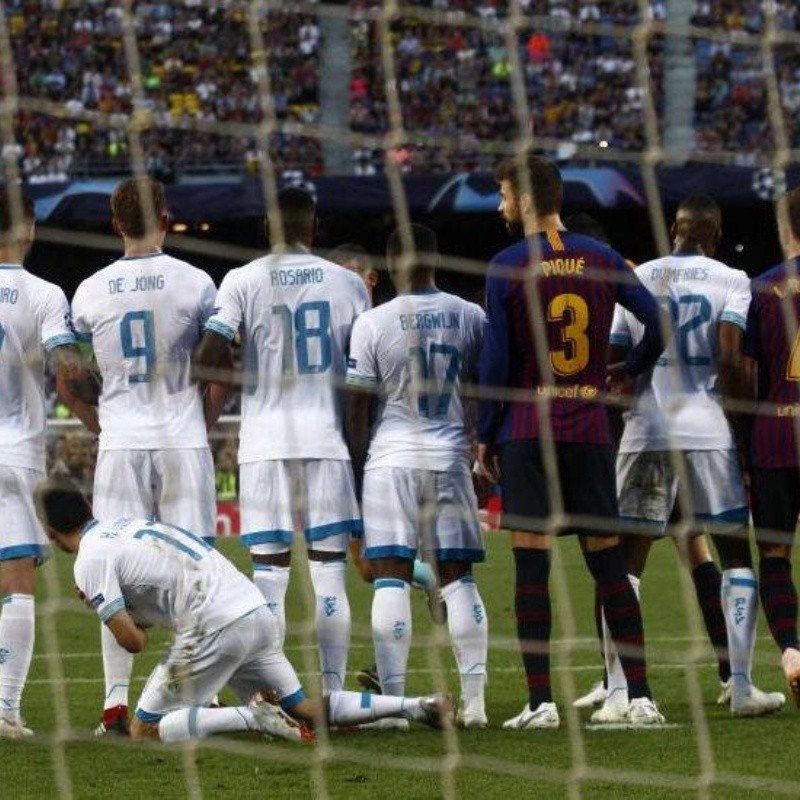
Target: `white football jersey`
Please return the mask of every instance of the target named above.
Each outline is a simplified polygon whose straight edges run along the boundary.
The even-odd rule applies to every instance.
[[[642,264],[635,271],[642,282],[669,311],[672,323],[672,338],[652,372],[637,378],[634,408],[625,414],[626,423],[619,452],[678,449],[689,450],[731,449],[735,444],[717,392],[718,329],[720,322],[728,321],[744,329],[751,297],[750,283],[745,273],[701,255],[672,255]],[[635,345],[643,336],[643,327],[632,314],[617,306],[611,333],[611,344]]]
[[[71,319],[78,339],[92,342],[103,383],[99,404],[100,449],[163,449],[204,447],[208,445],[201,396],[196,382],[190,378],[191,357],[213,306],[216,290],[212,280],[205,272],[162,252],[146,256],[122,258],[82,282],[73,298]]]
[[[264,598],[256,587],[229,561],[201,538],[185,530],[167,524],[140,519],[121,518],[109,523],[94,521],[88,523],[83,533],[74,567],[75,583],[85,602],[105,621],[125,609],[135,622],[147,626],[154,625],[201,637],[219,630],[264,604]]]
[[[463,467],[468,463],[469,445],[465,425],[464,408],[460,394],[463,379],[474,372],[481,344],[486,315],[479,306],[447,293],[433,290],[404,294],[360,317],[354,327],[346,380],[350,385],[377,388],[379,406],[373,427],[366,469],[388,466],[445,471]]]
[[[0,465],[45,471],[45,435],[46,414],[44,384],[45,353],[55,347],[76,342],[69,326],[69,308],[65,295],[60,288],[29,273],[19,264],[0,264]]]
[[[344,379],[346,352],[354,319],[370,306],[365,286],[357,274],[305,251],[267,255],[228,273],[221,284],[214,312],[206,327],[230,340],[241,330],[243,357],[242,415],[239,456],[240,463],[264,460],[305,458],[345,460],[350,458],[343,435],[341,412],[341,390]]]

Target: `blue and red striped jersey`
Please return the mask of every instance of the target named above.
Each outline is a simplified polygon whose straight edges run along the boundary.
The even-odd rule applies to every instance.
[[[800,258],[796,258],[771,269],[752,282],[752,300],[748,317],[745,341],[745,353],[757,362],[757,399],[759,403],[751,435],[750,460],[752,466],[760,468],[775,468],[796,467],[800,464],[795,433],[796,418],[800,415],[800,280],[798,276]]]
[[[605,388],[610,328],[616,302],[628,309],[645,325],[645,336],[627,357],[627,371],[633,376],[653,366],[663,348],[658,304],[615,250],[587,236],[552,230],[517,243],[499,253],[489,267],[486,286],[487,320],[478,374],[486,397],[481,401],[478,430],[480,442],[500,444],[513,440],[535,439],[544,437],[542,411],[549,408],[551,436],[556,441],[604,444],[611,442],[606,411],[599,399]]]

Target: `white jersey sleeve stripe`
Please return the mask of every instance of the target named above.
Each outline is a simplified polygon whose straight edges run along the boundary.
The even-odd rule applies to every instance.
[[[612,345],[623,346],[628,346],[632,344],[632,339],[630,333],[624,332],[618,332],[610,334],[610,342]]]
[[[107,604],[98,614],[103,622],[106,622],[120,612],[125,610],[125,602],[123,598],[119,597]]]

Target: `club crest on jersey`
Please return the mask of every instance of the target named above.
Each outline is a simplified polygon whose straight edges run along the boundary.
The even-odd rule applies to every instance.
[[[324,596],[323,599],[323,611],[326,617],[330,617],[336,612],[337,598],[334,596]]]
[[[392,630],[394,638],[397,640],[401,639],[406,633],[406,623],[403,621],[396,621],[393,626]]]

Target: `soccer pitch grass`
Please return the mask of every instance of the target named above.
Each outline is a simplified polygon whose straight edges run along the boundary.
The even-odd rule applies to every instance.
[[[592,593],[575,537],[560,540],[551,580],[554,599],[553,684],[563,723],[558,731],[502,731],[501,722],[520,711],[526,695],[514,632],[512,559],[506,535],[490,534],[488,561],[475,570],[490,622],[489,682],[487,692],[488,729],[444,734],[415,725],[409,733],[375,731],[335,735],[313,747],[270,742],[244,735],[206,740],[195,747],[197,772],[181,747],[93,739],[90,732],[98,720],[103,691],[98,619],[74,597],[70,558],[59,554],[54,561],[62,597],[71,601],[55,618],[64,682],[53,675],[57,665],[45,658],[46,628],[39,614],[35,657],[23,702],[27,722],[38,734],[33,741],[0,741],[4,798],[51,798],[59,796],[58,774],[67,775],[74,798],[301,798],[305,797],[411,799],[439,797],[452,787],[456,797],[486,800],[511,797],[670,798],[693,796],[752,798],[800,795],[797,750],[800,713],[791,705],[769,718],[736,720],[715,704],[719,689],[713,657],[700,626],[690,582],[679,574],[674,546],[665,541],[655,547],[642,585],[651,685],[670,726],[659,730],[588,730],[588,711],[571,716],[566,698],[583,693],[599,676],[600,666],[593,634]],[[428,693],[445,683],[456,696],[458,684],[445,629],[432,627],[423,594],[413,592],[414,636],[407,693]],[[308,625],[291,623],[304,617],[303,581],[299,570],[291,580],[287,652],[310,692],[316,660]],[[354,631],[350,662],[351,674],[373,660],[369,629],[371,590],[350,571]],[[754,672],[757,684],[766,690],[784,689],[778,654],[761,617]],[[169,637],[154,631],[146,653],[136,657],[132,698],[136,697]],[[219,548],[245,568],[247,555],[237,540],[222,540]],[[715,764],[709,794],[698,793],[702,765]],[[57,737],[60,705],[72,734],[67,742]],[[696,689],[703,704],[693,712],[689,697]],[[44,575],[40,575],[40,597],[46,597]],[[560,592],[569,585],[568,605]]]

